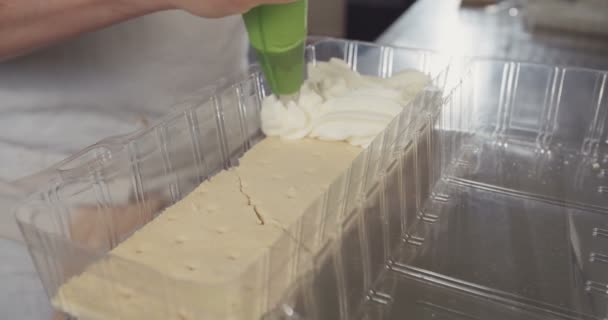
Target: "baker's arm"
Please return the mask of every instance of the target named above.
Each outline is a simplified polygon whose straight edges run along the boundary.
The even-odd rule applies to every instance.
[[[163,9],[158,1],[151,1],[146,5],[132,1],[100,0],[0,0],[0,53],[0,60],[20,55],[40,47],[69,38],[78,34],[97,29],[144,14]]]
[[[0,56],[0,61],[26,53],[40,47],[86,32],[102,28],[118,22],[157,11],[172,9],[183,9],[200,16],[211,17],[218,17],[241,13],[256,5],[264,3],[279,3],[288,2],[292,0],[43,0],[0,0]]]

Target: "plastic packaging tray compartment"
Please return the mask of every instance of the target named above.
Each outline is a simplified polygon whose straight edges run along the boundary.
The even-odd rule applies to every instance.
[[[403,225],[402,242],[386,261],[385,269],[375,283],[361,314],[363,319],[606,319],[608,312],[608,134],[606,124],[608,117],[608,72],[499,61],[477,61],[462,82],[425,126],[419,124],[414,142],[406,147],[400,164],[393,169],[397,174],[385,174],[378,211],[384,216],[401,216]]]
[[[163,207],[179,200],[203,181],[221,170],[237,164],[237,159],[263,136],[259,126],[260,99],[268,93],[258,72],[254,72],[241,82],[226,80],[223,85],[193,95],[177,107],[181,110],[153,128],[127,136],[106,139],[43,173],[42,190],[17,209],[17,218],[48,295],[53,297],[63,283],[96,261],[103,261],[95,271],[107,280],[99,292],[101,298],[118,294],[113,285],[116,274],[123,275],[121,283],[133,289],[136,294],[147,295],[158,302],[153,309],[167,319],[178,317],[184,310],[196,318],[226,318],[247,319],[273,309],[282,301],[302,309],[301,313],[311,313],[320,308],[309,298],[304,306],[300,294],[288,295],[288,289],[296,290],[301,279],[315,279],[320,267],[336,250],[333,244],[352,223],[346,217],[356,217],[357,197],[378,184],[378,174],[400,154],[396,151],[411,138],[411,134],[402,134],[409,124],[426,117],[438,106],[446,85],[456,83],[457,75],[450,77],[448,58],[417,50],[395,48],[338,40],[320,40],[307,48],[307,61],[325,61],[335,57],[344,59],[354,68],[364,74],[386,76],[402,69],[419,69],[433,76],[433,89],[426,92],[401,114],[340,179],[332,184],[324,197],[312,205],[298,224],[262,258],[238,279],[218,286],[201,283],[179,283],[193,290],[211,290],[217,299],[192,303],[179,292],[175,292],[175,279],[165,278],[166,288],[148,288],[143,275],[161,277],[147,269],[107,254],[110,250],[162,210],[155,198],[169,199]],[[349,291],[353,301],[363,298],[366,286]],[[223,306],[219,313],[210,314],[206,303]],[[316,260],[302,248],[302,244],[315,249]],[[130,222],[128,226],[117,227],[117,219]],[[339,305],[343,316],[348,306],[343,303]],[[371,285],[371,275],[366,273],[367,285]],[[137,210],[124,210],[124,205],[130,205]],[[369,261],[359,261],[360,265],[370,265]],[[255,291],[255,295],[244,293]],[[347,215],[342,212],[356,212]]]

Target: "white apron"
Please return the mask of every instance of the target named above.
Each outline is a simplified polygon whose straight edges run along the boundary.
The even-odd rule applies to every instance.
[[[246,37],[240,16],[216,20],[202,19],[183,12],[169,10],[122,23],[4,63],[0,63],[0,206],[0,284],[0,319],[43,320],[50,319],[50,307],[24,246],[5,237],[15,237],[14,218],[8,209],[13,201],[7,183],[39,171],[108,136],[127,133],[157,119],[167,112],[171,103],[183,95],[210,84],[223,75],[238,73],[246,66]]]

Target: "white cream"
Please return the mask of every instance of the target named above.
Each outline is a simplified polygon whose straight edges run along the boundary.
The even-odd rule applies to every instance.
[[[298,103],[291,102],[285,105],[274,96],[269,96],[264,100],[261,115],[263,132],[268,136],[278,136],[284,139],[294,140],[308,137],[333,141],[346,141],[353,145],[366,147],[388,124],[430,81],[429,77],[420,72],[408,70],[386,79],[361,75],[353,70],[342,60],[333,59],[328,62],[321,62],[308,66],[309,79],[303,85]]]

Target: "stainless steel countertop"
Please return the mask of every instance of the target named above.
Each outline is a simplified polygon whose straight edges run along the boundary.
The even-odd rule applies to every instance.
[[[578,35],[561,32],[535,30],[534,32],[527,32],[525,25],[523,5],[525,0],[512,0],[502,1],[498,4],[486,7],[460,7],[460,0],[419,0],[376,41],[380,43],[436,50],[452,54],[462,54],[470,56],[500,58],[521,61],[528,61],[547,64],[588,67],[598,69],[608,69],[608,39]]]

